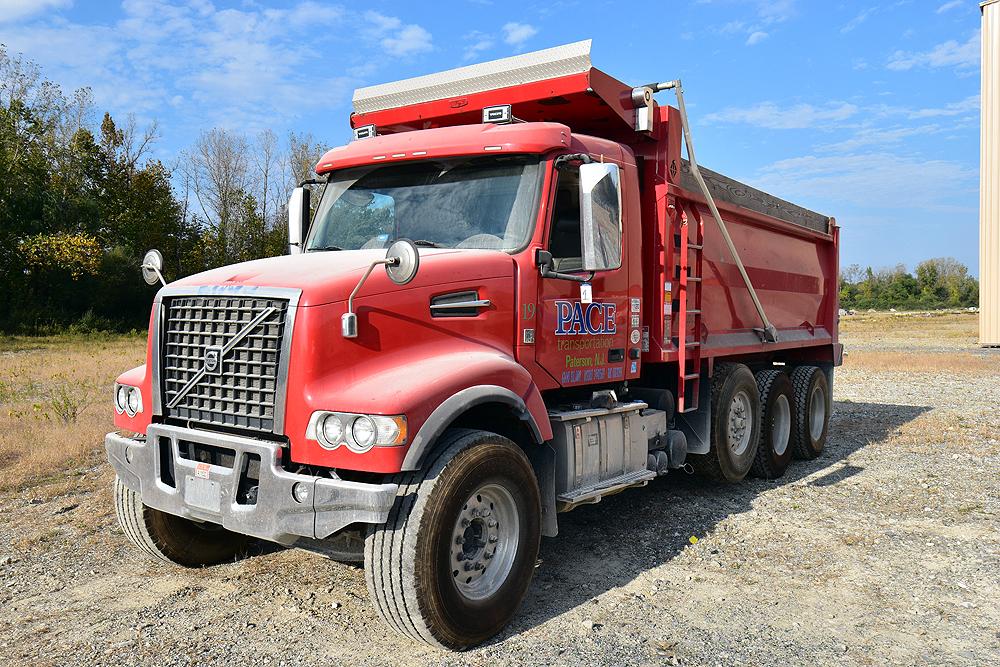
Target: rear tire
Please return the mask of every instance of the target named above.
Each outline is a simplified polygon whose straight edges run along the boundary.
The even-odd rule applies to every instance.
[[[245,555],[249,540],[247,536],[232,532],[214,524],[196,522],[159,511],[144,505],[139,495],[127,487],[116,477],[114,484],[115,507],[120,526],[128,539],[148,556],[160,562],[187,567],[198,567],[231,562]]]
[[[809,460],[817,458],[823,451],[828,431],[831,404],[827,377],[820,368],[812,366],[801,366],[794,369],[791,375],[795,399],[796,421],[792,442],[794,455],[798,458]]]
[[[692,455],[690,459],[693,467],[699,472],[719,481],[740,482],[750,471],[756,455],[760,430],[760,402],[758,388],[753,374],[744,364],[716,364],[712,379],[711,398],[710,449],[707,455]]]
[[[755,476],[770,479],[778,478],[784,474],[792,458],[792,435],[795,429],[795,421],[796,413],[792,382],[786,373],[778,370],[764,370],[755,374],[762,410],[760,440],[752,471]]]
[[[498,633],[514,617],[532,579],[540,538],[540,495],[533,470],[525,454],[509,439],[483,431],[453,429],[446,432],[438,448],[420,471],[399,474],[397,499],[386,524],[370,526],[365,543],[365,571],[367,587],[375,609],[387,626],[410,638],[447,649],[460,650],[479,644]]]

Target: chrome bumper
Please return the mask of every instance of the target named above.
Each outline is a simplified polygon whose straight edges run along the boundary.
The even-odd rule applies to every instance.
[[[280,449],[276,444],[249,438],[163,425],[150,425],[145,439],[125,437],[117,433],[108,434],[105,441],[108,459],[123,484],[140,495],[144,505],[181,517],[220,524],[228,530],[288,545],[302,537],[322,539],[353,523],[382,523],[386,521],[398,488],[396,484],[370,484],[291,473],[279,466]],[[227,449],[235,453],[232,468],[181,458],[178,444],[180,440]],[[245,489],[248,464],[255,454],[260,459],[255,503],[238,494],[242,482]],[[309,489],[308,500],[302,504],[293,498],[292,489],[295,484],[306,484]],[[172,475],[162,468],[172,465]]]

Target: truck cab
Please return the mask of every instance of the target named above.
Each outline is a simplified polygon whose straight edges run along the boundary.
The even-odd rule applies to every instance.
[[[251,537],[363,561],[374,608],[389,626],[417,640],[455,650],[483,642],[510,621],[529,585],[541,536],[557,536],[557,514],[691,465],[723,481],[736,482],[752,470],[779,476],[793,455],[817,456],[827,435],[833,369],[841,357],[836,335],[836,225],[832,220],[746,187],[741,202],[721,175],[699,192],[689,181],[706,182],[693,159],[681,159],[682,109],[657,105],[651,86],[631,88],[591,66],[586,42],[356,92],[352,122],[356,139],[321,156],[315,182],[298,187],[289,204],[289,254],[211,270],[161,287],[153,302],[146,364],[119,376],[115,389],[116,431],[106,437],[108,457],[116,472],[116,506],[125,535],[154,559],[198,567],[239,557]],[[143,268],[155,281],[161,260],[152,255]]]

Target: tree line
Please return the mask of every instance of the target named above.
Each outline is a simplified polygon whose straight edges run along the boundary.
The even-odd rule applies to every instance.
[[[138,266],[145,251],[155,247],[164,253],[167,281],[220,265],[284,253],[288,197],[295,184],[311,177],[323,147],[309,134],[291,134],[281,139],[269,130],[250,136],[221,129],[207,130],[169,166],[151,156],[159,134],[156,123],[140,128],[134,117],[115,119],[108,113],[98,114],[88,88],[65,94],[58,85],[44,79],[38,65],[11,54],[0,44],[0,330],[26,333],[56,331],[71,325],[83,329],[144,329],[148,320],[152,289],[138,279]]]
[[[863,269],[857,264],[850,265],[842,271],[840,278],[840,304],[843,309],[914,310],[973,307],[979,304],[979,285],[977,280],[969,275],[967,267],[953,258],[931,258],[918,264],[914,274],[909,273],[904,265],[900,264],[893,268],[874,270],[870,267]]]

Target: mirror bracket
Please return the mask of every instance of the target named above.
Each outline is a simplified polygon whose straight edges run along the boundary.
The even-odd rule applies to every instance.
[[[589,276],[558,272],[553,269],[553,258],[550,252],[540,249],[536,251],[536,262],[539,268],[540,275],[544,278],[549,278],[584,283],[592,281],[596,272],[590,272]]]

